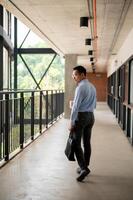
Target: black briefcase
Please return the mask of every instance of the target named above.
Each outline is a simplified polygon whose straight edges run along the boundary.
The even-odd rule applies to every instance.
[[[72,132],[71,134],[70,132],[69,137],[67,140],[67,142],[65,150],[65,154],[69,161],[75,161],[74,152],[74,142],[75,144],[74,139]]]

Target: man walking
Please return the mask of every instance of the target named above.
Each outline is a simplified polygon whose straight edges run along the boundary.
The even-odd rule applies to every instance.
[[[71,113],[69,130],[74,134],[75,144],[75,153],[79,168],[77,168],[77,173],[80,175],[77,177],[77,181],[82,181],[90,172],[89,166],[91,153],[91,142],[90,144],[91,136],[91,132],[94,122],[94,115],[93,111],[96,106],[96,90],[94,86],[90,83],[86,77],[86,69],[82,66],[77,66],[73,68],[73,72],[72,76],[73,78],[77,83],[77,87],[76,87],[74,99]],[[83,148],[82,150],[81,144],[81,140],[83,137]]]

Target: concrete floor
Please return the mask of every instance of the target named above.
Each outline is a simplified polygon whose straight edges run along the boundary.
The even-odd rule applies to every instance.
[[[58,122],[21,153],[0,170],[0,200],[74,200],[133,200],[133,149],[124,135],[115,118],[109,109],[106,104],[98,104],[96,112],[95,110],[96,122],[93,130],[92,141],[92,156],[90,168],[92,172],[82,183],[76,181],[76,170],[77,166],[76,162],[68,162],[64,154],[64,149],[68,135],[68,120],[62,119]]]

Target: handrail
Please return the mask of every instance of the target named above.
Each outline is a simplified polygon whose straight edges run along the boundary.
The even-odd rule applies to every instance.
[[[18,89],[16,90],[11,91],[7,90],[2,90],[1,89],[0,94],[11,94],[25,92],[23,93],[34,92],[40,92],[43,91],[41,92],[46,91],[60,91],[64,92],[64,90],[57,89],[55,90],[38,90],[26,89],[22,90],[21,88],[20,90]]]
[[[3,160],[6,162],[11,159],[12,155],[16,150],[20,151],[33,141],[61,117],[64,111],[64,90],[15,90],[13,91],[0,91],[0,165]],[[29,93],[29,95],[24,95],[25,93]]]

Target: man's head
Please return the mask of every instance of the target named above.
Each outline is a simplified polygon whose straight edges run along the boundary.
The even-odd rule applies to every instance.
[[[86,79],[86,69],[82,66],[77,66],[73,68],[73,72],[72,76],[74,80],[75,80],[78,84],[81,80]]]

